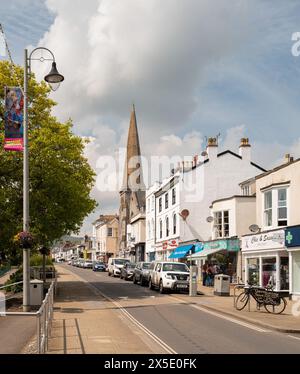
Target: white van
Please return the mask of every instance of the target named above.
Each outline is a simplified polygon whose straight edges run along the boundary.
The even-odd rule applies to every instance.
[[[111,276],[120,276],[121,270],[125,263],[127,263],[131,261],[129,259],[119,258],[109,258],[108,263],[108,275]]]

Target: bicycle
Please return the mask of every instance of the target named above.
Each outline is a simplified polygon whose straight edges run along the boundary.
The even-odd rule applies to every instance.
[[[236,298],[235,308],[240,311],[244,309],[249,302],[250,304],[250,297],[253,297],[257,304],[257,307],[259,310],[262,305],[268,313],[277,314],[281,314],[285,310],[287,303],[284,297],[279,294],[281,293],[274,291],[271,287],[263,288],[250,285],[245,287],[243,292]]]

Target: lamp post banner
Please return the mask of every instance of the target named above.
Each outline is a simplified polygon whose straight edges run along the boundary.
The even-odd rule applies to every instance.
[[[5,87],[5,110],[4,114],[5,126],[5,134],[4,149],[7,151],[23,151],[23,116],[24,98],[22,90],[20,87]]]

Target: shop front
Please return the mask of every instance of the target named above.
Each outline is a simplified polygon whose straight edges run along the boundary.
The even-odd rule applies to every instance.
[[[295,226],[291,227],[287,227],[285,230],[285,244],[287,248],[289,254],[290,272],[290,279],[289,277],[290,285],[290,293],[296,296],[300,296],[300,226]]]
[[[262,287],[273,286],[275,290],[289,291],[290,287],[290,274],[289,255],[285,243],[285,230],[283,229],[266,231],[257,234],[242,236],[242,254],[244,258],[245,274],[245,282],[253,285],[257,285]]]
[[[237,282],[238,267],[238,260],[240,249],[240,240],[236,238],[232,239],[224,239],[209,241],[203,243],[203,249],[189,257],[189,259],[198,261],[199,269],[202,276],[202,281],[208,268],[211,268],[214,275],[219,274],[225,274],[230,276],[232,282]]]
[[[156,247],[156,252],[155,259],[161,261],[168,261],[169,258],[171,254],[178,245],[178,239],[173,239],[171,240],[165,241],[161,243],[159,243]]]

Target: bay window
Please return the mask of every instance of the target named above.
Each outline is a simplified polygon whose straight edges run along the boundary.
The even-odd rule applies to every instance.
[[[215,211],[214,216],[215,238],[217,238],[229,237],[229,211],[228,210],[226,211],[222,211],[216,212]]]
[[[272,189],[264,192],[264,226],[267,228],[283,227],[288,225],[288,215],[287,192],[287,188],[278,188]]]

